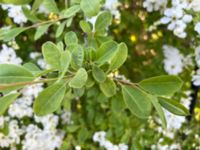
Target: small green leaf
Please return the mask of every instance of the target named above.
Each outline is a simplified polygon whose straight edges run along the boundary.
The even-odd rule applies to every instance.
[[[54,43],[50,42],[46,42],[46,43],[42,45],[42,51],[45,61],[54,68],[56,69],[60,69],[60,62],[59,62],[61,54],[60,55],[60,51]]]
[[[44,7],[51,12],[55,13],[59,13],[59,10],[56,4],[55,0],[44,0],[43,3]]]
[[[101,90],[104,94],[106,97],[111,97],[116,94],[116,85],[113,80],[112,80],[108,78],[102,83],[100,83],[100,86],[99,84]]]
[[[62,74],[61,74],[60,78],[63,78],[68,69],[69,66],[71,61],[71,53],[68,51],[63,51],[61,54],[61,56],[60,61]]]
[[[78,13],[80,10],[80,5],[75,5],[71,6],[71,7],[67,9],[62,12],[62,16],[65,18],[69,18],[75,16],[77,12]]]
[[[10,41],[12,40],[22,32],[28,29],[24,27],[17,27],[19,28],[7,29],[0,30],[0,40],[7,41],[5,42]]]
[[[58,27],[56,31],[56,36],[57,38],[63,33],[65,26],[67,22],[68,21],[65,21],[61,23]]]
[[[166,99],[168,98],[159,97],[159,102],[162,106],[163,107],[172,113],[176,115],[185,116],[189,115],[189,111],[181,104],[177,102],[174,100]]]
[[[46,33],[48,29],[51,24],[44,24],[46,25],[42,25],[38,27],[34,36],[34,40],[38,40],[40,37]]]
[[[47,114],[55,112],[60,106],[65,94],[66,89],[65,84],[61,83],[55,83],[42,91],[38,96],[34,102],[33,109],[34,107],[34,112],[37,113],[35,114],[40,116],[43,115],[47,115]]]
[[[79,22],[81,29],[84,31],[82,32],[89,33],[92,31],[91,27],[89,23],[83,20],[81,22],[80,20],[80,24]]]
[[[21,82],[25,82],[34,80],[34,77],[31,72],[27,70],[27,69],[20,66],[9,64],[0,64],[0,84],[7,84]]]
[[[153,78],[146,79],[140,82],[139,85],[140,87],[149,92],[156,95],[163,95],[170,96],[174,94],[176,92],[181,88],[183,83],[181,79],[179,77],[171,75],[162,75],[164,76],[151,77]]]
[[[3,115],[10,105],[11,104],[13,103],[20,94],[18,93],[12,93],[14,94],[10,94],[0,98],[0,115]]]
[[[88,75],[85,69],[84,68],[80,68],[77,72],[76,74],[69,83],[69,86],[73,88],[82,88],[86,83],[88,76]]]
[[[151,101],[151,102],[155,108],[157,112],[160,117],[162,124],[163,127],[166,128],[167,124],[163,109],[162,108],[160,104],[159,103],[157,98],[153,96],[152,95],[150,99]]]
[[[72,44],[76,43],[74,44],[78,43],[78,39],[75,33],[71,31],[67,33],[66,32],[64,39],[66,45],[68,46],[68,45]]]
[[[72,55],[72,57],[71,66],[75,69],[77,69],[81,67],[83,63],[84,57],[84,52],[82,47],[78,44],[71,44],[68,48]]]
[[[40,19],[38,19],[34,13],[33,14],[31,10],[26,7],[28,6],[23,6],[22,8],[23,12],[27,19],[34,23],[35,22],[40,21]]]
[[[109,11],[106,11],[102,12],[100,15],[99,14],[95,23],[95,31],[101,31],[105,29],[111,24],[112,20],[112,16],[110,12]]]
[[[97,15],[98,11],[99,13],[100,7],[100,0],[81,0],[81,1],[80,5],[82,10],[87,17],[91,17]]]
[[[124,65],[122,64],[126,61],[128,54],[128,49],[125,43],[120,43],[118,46],[117,51],[112,59],[110,64],[109,69],[110,70],[118,69],[121,65]]]
[[[112,41],[109,41],[104,43],[100,46],[101,47],[97,49],[96,54],[97,60],[95,62],[100,66],[104,64],[105,62],[109,62],[112,58],[116,52],[117,48],[117,46],[118,46],[116,42]]]
[[[19,5],[29,4],[32,0],[0,0],[0,3],[10,4]]]
[[[134,115],[140,118],[148,118],[151,112],[152,107],[150,99],[148,94],[143,91],[137,87],[125,86],[124,84],[122,87],[122,92],[124,100],[127,106]]]
[[[104,82],[106,79],[106,75],[103,70],[98,67],[99,66],[94,65],[92,68],[92,74],[95,80],[100,83]]]
[[[35,64],[31,63],[26,63],[22,66],[31,72],[34,76],[41,73],[42,71],[41,69],[40,71],[40,67],[39,69]]]

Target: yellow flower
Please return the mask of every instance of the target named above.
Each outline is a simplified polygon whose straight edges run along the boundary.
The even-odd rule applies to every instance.
[[[200,107],[199,109],[198,107],[194,109],[195,117],[196,120],[199,121],[200,121]]]
[[[134,44],[137,40],[136,36],[133,34],[131,34],[129,38]]]

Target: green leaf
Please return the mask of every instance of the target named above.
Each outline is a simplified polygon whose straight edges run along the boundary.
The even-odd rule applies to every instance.
[[[34,36],[34,40],[38,40],[40,37],[46,33],[48,29],[51,24],[44,24],[46,25],[42,25],[38,27]]]
[[[170,75],[162,75],[164,76],[151,77],[153,78],[146,79],[140,82],[139,85],[141,87],[145,90],[153,94],[158,95],[163,95],[170,96],[174,94],[176,92],[181,88],[183,83],[181,79],[179,77]]]
[[[67,46],[71,44],[78,43],[78,39],[75,33],[71,31],[67,33],[66,32],[64,39],[65,43]]]
[[[58,27],[56,31],[56,38],[57,38],[63,33],[65,26],[67,22],[68,21],[65,21],[61,23]]]
[[[34,2],[32,6],[32,11],[36,11],[43,2],[45,0],[34,0]]]
[[[110,25],[111,25],[112,20],[112,16],[110,12],[109,11],[106,11],[102,12],[100,15],[99,14],[95,23],[95,30],[97,31],[101,31],[105,29]]]
[[[98,67],[99,66],[94,65],[92,68],[92,74],[95,80],[100,83],[104,82],[106,79],[106,75],[103,70]]]
[[[41,68],[38,68],[35,64],[31,63],[26,63],[22,66],[31,72],[34,76],[38,76],[36,75],[41,73],[43,71],[39,69]]]
[[[50,42],[46,42],[46,43],[42,45],[42,51],[45,61],[54,68],[56,69],[60,69],[60,63],[59,61],[61,56],[60,51],[54,43]]]
[[[0,64],[0,84],[7,84],[21,82],[25,82],[34,80],[34,77],[31,72],[24,68],[20,66],[9,64]]]
[[[83,63],[84,57],[84,53],[83,49],[80,45],[76,44],[72,44],[72,46],[71,44],[68,48],[70,52],[71,50],[72,56],[71,66],[75,69],[77,69],[81,67]]]
[[[98,11],[99,13],[100,7],[100,0],[81,0],[81,1],[80,5],[82,10],[87,17],[91,17],[97,15]]]
[[[123,85],[122,88],[122,92],[124,100],[127,106],[134,115],[140,118],[148,118],[151,112],[152,107],[150,99],[148,94],[143,91],[137,87],[133,87],[125,85]]]
[[[71,53],[68,51],[63,51],[61,54],[61,56],[60,61],[62,74],[61,74],[60,78],[63,78],[68,69],[69,66],[71,61]]]
[[[76,74],[69,83],[69,86],[73,88],[82,88],[85,84],[87,80],[88,76],[88,75],[85,69],[84,68],[80,68],[77,72]]]
[[[116,85],[113,80],[112,80],[108,78],[102,83],[100,83],[99,87],[100,85],[100,90],[103,92],[106,97],[111,97],[116,94]]]
[[[33,108],[35,113],[39,116],[43,115],[47,115],[47,114],[55,112],[60,106],[65,94],[66,89],[65,84],[61,83],[55,83],[42,91],[38,96],[34,102]]]
[[[118,69],[121,65],[124,65],[122,64],[126,61],[128,54],[128,49],[125,43],[120,43],[118,46],[117,51],[112,59],[110,64],[109,69],[110,70]]]
[[[31,10],[26,7],[28,6],[23,6],[22,8],[23,12],[27,19],[34,23],[35,22],[40,21],[40,19],[38,19],[34,13],[33,14]]]
[[[174,100],[166,99],[168,98],[159,97],[159,102],[161,105],[163,107],[169,111],[170,112],[176,115],[185,116],[189,115],[189,111],[181,104],[177,102]]]
[[[12,93],[14,94],[10,94],[0,98],[0,115],[3,115],[10,105],[11,104],[13,103],[20,94],[18,93]]]
[[[109,62],[112,58],[116,52],[117,48],[117,46],[118,46],[116,42],[112,41],[109,41],[104,43],[100,46],[101,47],[97,49],[96,54],[97,60],[95,62],[100,66],[104,64],[105,62]]]
[[[59,13],[59,10],[56,4],[55,0],[44,0],[43,3],[43,4],[47,10],[49,10],[51,12],[55,13]]]
[[[32,0],[0,0],[0,3],[11,4],[18,5],[22,5],[30,3]]]
[[[24,27],[17,27],[19,28],[7,29],[0,30],[0,40],[7,41],[5,42],[10,41],[12,40],[22,32],[28,29]]]
[[[88,33],[89,33],[93,30],[92,29],[89,23],[83,20],[81,20],[79,24],[81,28],[83,31],[83,32]]]
[[[158,101],[157,97],[151,96],[150,101],[151,99],[151,102],[155,108],[157,112],[160,117],[162,124],[163,127],[166,128],[167,124],[163,109],[162,108]]]
[[[71,6],[71,7],[67,9],[62,12],[62,16],[65,18],[69,18],[75,16],[77,12],[78,13],[80,10],[80,5],[75,5]]]

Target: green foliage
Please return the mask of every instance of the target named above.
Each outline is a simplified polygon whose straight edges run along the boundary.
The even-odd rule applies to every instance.
[[[1,29],[0,32],[0,40],[7,41],[8,41],[12,40],[22,32],[28,29],[24,27],[17,27],[19,28],[7,29]]]
[[[162,106],[169,111],[174,114],[182,116],[186,116],[189,115],[189,112],[184,106],[177,102],[176,101],[161,97],[159,97],[159,102],[161,105]]]
[[[163,109],[162,108],[158,100],[155,96],[152,96],[150,100],[151,100],[152,104],[155,108],[162,122],[162,125],[165,129],[167,125],[167,124]]]
[[[173,95],[175,92],[181,88],[183,83],[181,79],[179,77],[175,76],[157,76],[159,77],[154,77],[147,79],[144,80],[139,83],[139,86],[143,88],[145,90],[151,93],[157,95],[159,95],[163,96],[161,95],[169,96]]]
[[[61,55],[60,51],[56,45],[51,42],[46,42],[42,47],[42,51],[45,61],[55,69],[60,69],[60,60],[59,62]]]
[[[99,11],[100,9],[100,0],[81,0],[80,7],[81,5],[81,8],[86,16],[89,17],[95,16]]]
[[[10,105],[11,104],[13,103],[20,94],[19,93],[15,93],[13,94],[9,94],[5,96],[0,98],[0,115],[3,115],[7,109]]]
[[[0,0],[0,3],[10,4],[21,5],[30,3],[32,0]]]
[[[116,93],[116,85],[114,81],[108,78],[102,83],[100,83],[100,86],[99,84],[101,90],[105,96],[110,97],[114,96]]]
[[[100,83],[105,81],[106,79],[106,75],[104,71],[100,68],[98,66],[94,65],[92,68],[92,74],[95,80]]]
[[[95,24],[95,31],[100,31],[104,30],[111,24],[112,20],[112,16],[110,12],[106,11],[103,12],[98,16],[96,21]]]
[[[133,114],[140,118],[148,118],[151,112],[152,107],[150,99],[148,94],[143,91],[137,87],[133,87],[129,86],[125,85],[127,86],[122,86],[122,91],[124,99],[125,102],[127,106]]]
[[[66,83],[55,83],[44,90],[40,93],[35,101],[33,106],[34,110],[35,113],[40,116],[42,115],[46,115],[50,113],[52,113],[59,109],[60,106],[65,94],[66,89],[65,84]]]
[[[32,73],[25,68],[24,67],[8,64],[0,64],[0,84],[9,84],[13,83],[22,82],[33,81],[34,79],[34,77]]]
[[[48,29],[51,24],[47,24],[43,25],[37,28],[34,38],[36,40],[38,40],[42,35],[46,33]]]
[[[71,81],[70,79],[69,85],[70,87],[75,88],[82,88],[85,84],[87,80],[88,76],[88,75],[85,69],[84,68],[80,68],[77,72],[76,74],[72,79]]]
[[[0,30],[0,40],[9,41],[14,39],[21,33],[29,29],[36,28],[36,32],[32,35],[35,37],[26,39],[36,41],[41,44],[39,39],[50,40],[56,42],[45,42],[42,46],[42,52],[45,62],[50,65],[50,69],[41,69],[32,63],[27,63],[22,66],[18,66],[5,64],[0,64],[0,90],[6,90],[16,86],[19,89],[27,85],[31,85],[37,83],[46,83],[43,90],[34,102],[33,108],[35,113],[40,116],[52,113],[59,113],[60,109],[64,108],[66,110],[75,112],[74,118],[78,120],[75,125],[68,126],[65,130],[71,134],[76,134],[79,144],[84,144],[88,139],[94,126],[93,125],[97,126],[101,129],[110,128],[111,136],[122,137],[120,140],[124,142],[133,141],[135,147],[142,149],[137,142],[135,145],[135,139],[130,139],[132,134],[131,129],[136,127],[140,124],[152,114],[152,106],[154,107],[162,122],[163,127],[166,127],[166,121],[163,110],[163,107],[175,115],[188,115],[188,110],[177,102],[164,98],[158,96],[170,96],[179,91],[183,84],[181,79],[175,76],[169,76],[163,75],[142,80],[138,83],[134,83],[133,80],[138,81],[146,76],[138,76],[135,72],[141,72],[134,63],[130,63],[128,56],[133,58],[132,48],[129,52],[127,46],[124,42],[120,43],[115,42],[123,40],[117,37],[116,41],[106,33],[112,22],[112,16],[110,12],[106,11],[99,12],[103,1],[97,0],[73,0],[69,5],[62,6],[54,0],[34,0],[31,11],[24,7],[23,10],[27,18],[35,24],[28,27],[17,27],[10,29],[4,29]],[[0,99],[0,114],[3,114],[11,103],[15,100],[18,94],[9,94]],[[41,3],[56,17],[43,21],[41,16],[36,16],[34,12],[39,8]],[[94,25],[94,30],[90,23],[86,21],[86,18],[90,18],[98,14],[97,19]],[[72,149],[70,144],[65,143],[62,147],[67,147],[67,149]],[[43,36],[46,31],[53,32],[49,34],[47,39]],[[120,76],[122,73],[131,79],[130,80]],[[66,137],[67,140],[72,141],[73,137]],[[123,65],[127,60],[128,69]],[[137,61],[137,57],[132,61],[137,62],[136,65],[140,65]],[[139,32],[138,31],[131,31],[127,34]],[[125,73],[137,70],[132,74]],[[80,101],[73,101],[76,97]],[[127,27],[122,24],[122,29]],[[39,78],[38,82],[33,80]],[[144,68],[144,63],[140,63]],[[117,72],[121,73],[118,77]]]

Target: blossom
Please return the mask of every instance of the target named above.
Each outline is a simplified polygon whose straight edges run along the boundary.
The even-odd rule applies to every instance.
[[[128,150],[128,146],[126,144],[122,143],[121,143],[118,145],[114,144],[108,140],[106,138],[106,132],[104,131],[97,131],[99,132],[95,132],[93,136],[93,140],[94,142],[98,142],[100,146],[105,148],[107,150]]]
[[[167,73],[170,74],[176,75],[182,72],[184,67],[184,62],[183,64],[184,56],[181,54],[180,54],[179,50],[173,47],[168,45],[164,45],[163,47],[164,51],[164,58],[165,56],[164,63],[164,68]]]
[[[200,69],[198,69],[194,75],[192,77],[192,81],[194,85],[199,86],[200,84]]]
[[[2,49],[0,51],[0,65],[1,63],[8,64],[13,64],[20,65],[22,63],[22,59],[18,57],[17,56],[15,50],[13,48],[6,46],[8,45],[3,44],[2,47]]]
[[[195,24],[195,26],[194,30],[199,34],[200,34],[200,22],[199,22]]]
[[[158,11],[159,9],[164,8],[166,7],[167,1],[168,0],[145,0],[143,3],[143,7],[147,9],[148,12]]]
[[[192,7],[193,11],[198,12],[200,11],[200,0],[192,0],[191,5],[191,9]]]
[[[8,10],[8,16],[12,18],[15,23],[19,24],[26,23],[27,21],[27,19],[23,12],[22,7],[23,6],[13,5],[7,5],[3,4],[2,7],[4,9]],[[25,6],[29,9],[30,9],[30,6]]]
[[[120,13],[118,9],[117,9],[120,4],[118,1],[119,0],[106,0],[104,5],[103,6],[103,7],[111,12],[111,13],[115,18],[116,19],[120,19]]]

